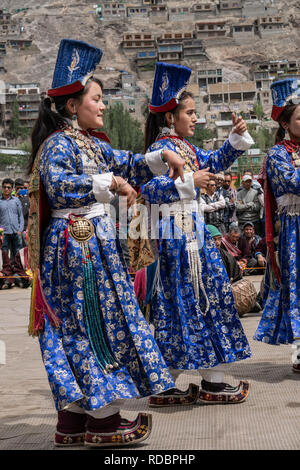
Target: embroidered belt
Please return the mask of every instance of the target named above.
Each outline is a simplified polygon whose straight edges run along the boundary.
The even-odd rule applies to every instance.
[[[69,219],[71,215],[80,216],[89,219],[103,215],[110,215],[110,204],[99,203],[95,203],[91,205],[78,208],[70,208],[53,210],[51,214],[52,218],[58,218]]]

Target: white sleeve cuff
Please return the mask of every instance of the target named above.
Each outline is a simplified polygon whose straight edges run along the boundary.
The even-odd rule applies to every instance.
[[[114,197],[114,194],[111,192],[109,188],[111,187],[112,181],[112,177],[113,173],[103,173],[105,174],[92,175],[93,182],[93,186],[92,190],[94,194],[96,201],[102,203],[107,203],[111,201]]]
[[[237,150],[242,150],[244,151],[250,148],[254,143],[254,141],[248,131],[246,131],[241,135],[234,133],[231,131],[228,139],[229,139],[230,144]]]
[[[145,156],[146,162],[148,165],[152,173],[156,176],[161,176],[165,174],[169,168],[167,163],[163,162],[161,156],[161,150],[157,150],[155,151],[146,153]]]
[[[185,181],[183,183],[180,177],[177,178],[174,182],[180,198],[182,201],[182,199],[193,200],[196,196],[195,186],[194,185],[193,172],[189,172],[184,174]]]

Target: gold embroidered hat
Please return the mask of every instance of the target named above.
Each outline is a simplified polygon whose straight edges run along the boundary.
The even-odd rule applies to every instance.
[[[103,52],[101,49],[82,41],[67,39],[63,39],[60,44],[55,68],[53,78],[52,87],[48,92],[48,96],[61,96],[76,93],[84,88],[89,78],[91,78],[97,66],[101,60]]]
[[[180,96],[187,87],[191,73],[191,69],[182,65],[172,64],[161,62],[157,62],[156,67],[151,101],[148,109],[153,113],[160,112],[166,112],[175,108],[178,104]]]

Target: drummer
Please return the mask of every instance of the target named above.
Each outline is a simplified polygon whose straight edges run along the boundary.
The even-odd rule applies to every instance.
[[[210,233],[215,243],[215,244],[219,251],[221,257],[225,266],[226,271],[228,275],[230,282],[233,283],[239,280],[243,277],[241,269],[239,265],[233,256],[227,251],[222,248],[222,235],[216,227],[212,225],[206,225],[206,226]]]

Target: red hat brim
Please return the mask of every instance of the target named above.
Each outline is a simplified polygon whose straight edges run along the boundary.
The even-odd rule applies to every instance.
[[[284,109],[284,107],[280,107],[273,105],[271,116],[272,119],[277,122],[279,117],[280,117],[280,116]]]
[[[177,107],[178,103],[178,101],[176,98],[172,98],[170,101],[161,106],[154,106],[150,104],[149,106],[149,110],[153,113],[161,113],[165,112],[170,111]]]
[[[84,85],[79,80],[71,84],[61,87],[48,90],[48,96],[52,97],[70,95],[78,92],[84,89]]]

